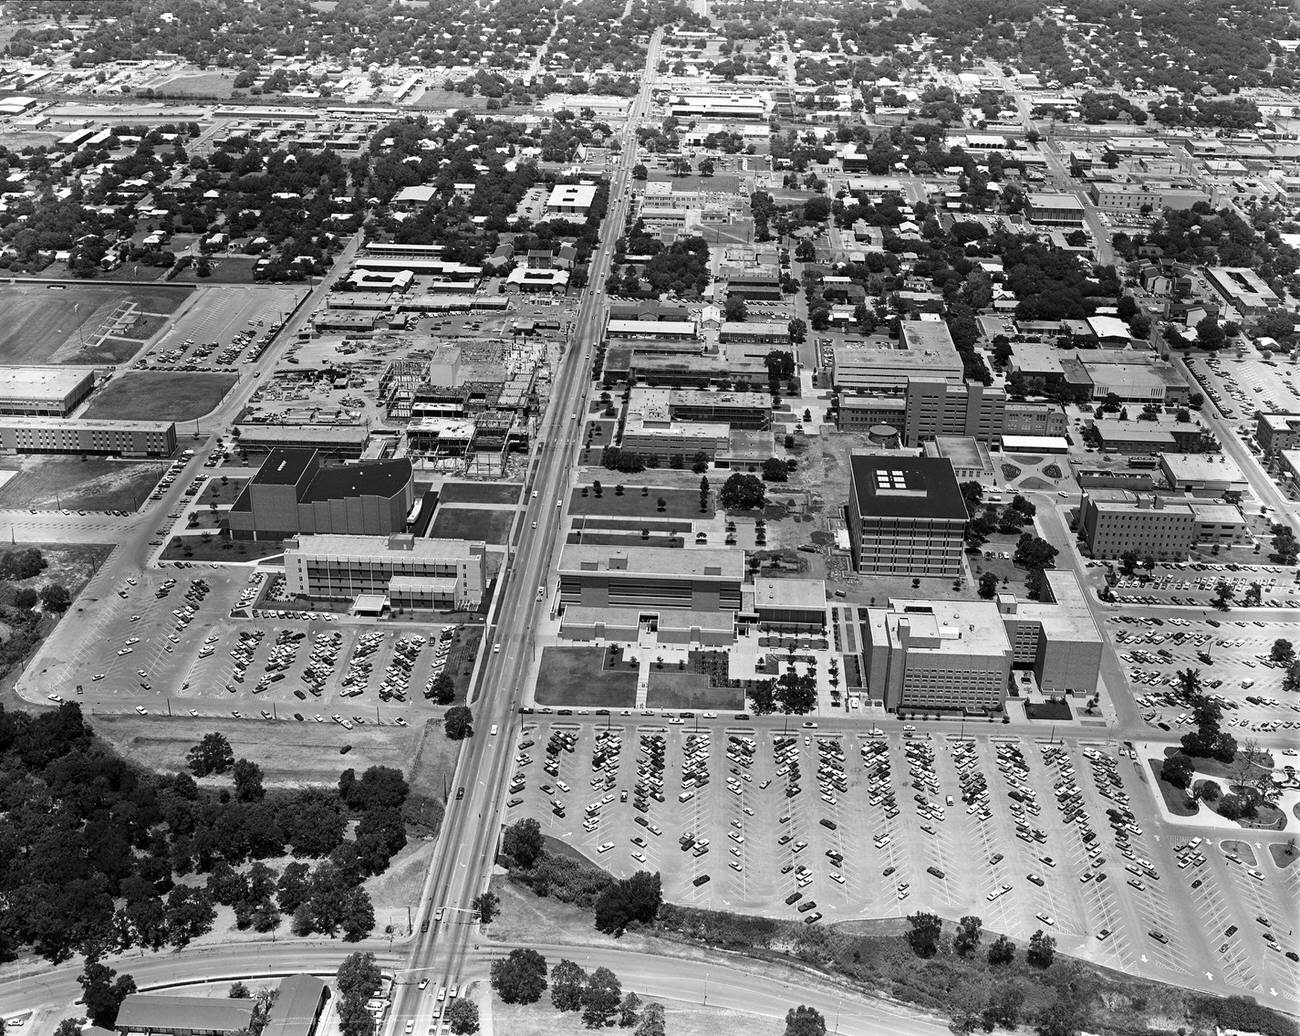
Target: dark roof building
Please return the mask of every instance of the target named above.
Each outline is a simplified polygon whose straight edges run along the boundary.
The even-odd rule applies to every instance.
[[[329,988],[323,980],[309,974],[297,974],[284,979],[279,986],[279,995],[270,1012],[261,1036],[314,1036],[321,1010],[329,995]]]
[[[132,993],[122,1001],[116,1021],[116,1029],[120,1033],[168,1034],[172,1036],[224,1036],[247,1030],[252,1022],[254,1003],[248,999],[202,998],[173,995]]]
[[[856,564],[860,571],[923,576],[953,576],[960,570],[961,553],[968,513],[949,459],[855,453],[851,458],[851,493],[848,506],[848,517]]]
[[[382,535],[404,531],[406,517],[413,504],[413,471],[408,458],[324,466],[317,451],[287,448],[272,450],[256,475],[247,484],[234,503],[228,516],[231,535],[237,538],[283,539],[300,534]]]

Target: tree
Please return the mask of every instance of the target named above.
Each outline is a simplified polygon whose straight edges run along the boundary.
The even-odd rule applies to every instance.
[[[455,1000],[447,1007],[444,1016],[451,1032],[457,1036],[465,1036],[479,1032],[480,1025],[478,1005],[473,1001],[462,997]]]
[[[817,1010],[809,1006],[801,1005],[788,1011],[786,1017],[785,1036],[825,1036],[827,1030],[824,1018]]]
[[[793,318],[788,323],[787,328],[791,341],[796,344],[801,344],[806,340],[807,328],[806,322],[799,318]]]
[[[698,168],[699,172],[702,177],[710,177],[714,175],[715,169],[715,163],[712,158],[707,156],[698,162]]]
[[[126,996],[136,992],[135,982],[130,975],[118,976],[115,970],[89,957],[78,980],[83,990],[82,1000],[86,1008],[87,1015],[94,1024],[110,1030],[114,1028],[119,1008]]]
[[[635,1031],[634,1036],[665,1036],[665,1014],[663,1005],[657,1002],[648,1002],[645,1006],[640,1023]]]
[[[212,732],[205,735],[189,752],[187,756],[188,765],[195,776],[204,777],[213,774],[223,774],[234,765],[234,755],[227,738],[219,732]]]
[[[1026,954],[1026,960],[1033,966],[1045,969],[1051,965],[1054,959],[1055,949],[1055,939],[1039,929],[1031,936]]]
[[[959,954],[964,955],[972,952],[978,947],[982,932],[982,919],[973,915],[968,915],[961,918],[958,929],[953,940],[954,948]]]
[[[356,857],[360,865],[370,874],[380,874],[386,870],[392,857],[407,844],[405,821],[400,810],[391,806],[379,806],[364,813],[357,826],[354,841]]]
[[[614,1017],[618,1012],[622,997],[621,984],[613,972],[606,967],[598,967],[590,976],[582,994],[582,1015],[584,1024],[591,1028],[600,1028],[611,1024]]]
[[[552,968],[550,982],[552,1004],[558,1011],[579,1011],[582,1007],[582,1000],[588,977],[584,969],[573,961],[564,958]]]
[[[435,677],[426,693],[426,697],[438,705],[450,705],[455,699],[455,683],[451,676],[445,670]]]
[[[938,942],[942,929],[942,920],[935,914],[918,912],[907,917],[910,927],[906,939],[916,955],[923,957],[933,957],[938,949]]]
[[[1220,580],[1215,587],[1215,595],[1211,602],[1221,611],[1229,611],[1230,605],[1235,598],[1237,592],[1234,586],[1225,580]]]
[[[194,939],[211,930],[216,914],[211,898],[205,890],[177,884],[169,893],[166,902],[166,923],[169,943],[181,949]]]
[[[1012,982],[999,982],[992,987],[987,998],[983,1014],[983,1023],[987,1031],[999,1027],[1011,1029],[1016,1027],[1025,998],[1023,991]]]
[[[762,463],[762,477],[764,481],[773,482],[787,482],[789,468],[786,461],[772,456]]]
[[[1121,555],[1120,562],[1121,571],[1126,575],[1133,575],[1139,563],[1139,554],[1134,550],[1130,549],[1125,551]]]
[[[251,999],[251,992],[247,986],[241,981],[235,981],[229,988],[227,995],[229,999]]]
[[[989,946],[987,953],[987,959],[990,965],[995,966],[1009,965],[1014,959],[1016,951],[1015,944],[1004,934],[1000,934]]]
[[[983,572],[980,577],[978,587],[979,597],[986,599],[992,599],[996,594],[998,590],[999,582],[998,576],[992,572]]]
[[[532,949],[515,949],[507,956],[493,962],[491,969],[491,984],[503,1002],[513,1004],[528,1004],[536,1002],[547,988],[547,964],[545,958]]]
[[[630,991],[624,995],[619,1005],[618,1014],[619,1014],[618,1023],[620,1027],[627,1028],[637,1024],[640,1013],[641,999],[635,992]]]
[[[654,920],[662,903],[662,888],[659,874],[645,871],[638,871],[628,878],[612,881],[597,898],[594,909],[595,917],[595,927],[602,932],[619,935],[631,924],[636,922],[647,923]]]
[[[1180,753],[1165,758],[1161,768],[1161,778],[1179,789],[1186,789],[1190,784],[1194,770],[1194,766],[1190,758]]]
[[[791,666],[777,681],[774,693],[775,701],[785,715],[797,714],[802,715],[813,711],[817,704],[817,694],[816,679],[811,673],[799,676]]]
[[[719,494],[719,501],[726,510],[738,510],[759,509],[765,505],[765,487],[760,479],[752,475],[733,473],[727,480]]]
[[[1283,679],[1282,687],[1285,692],[1292,693],[1300,692],[1300,660],[1292,662],[1288,667]]]
[[[502,845],[502,852],[521,867],[530,868],[543,853],[543,843],[539,821],[533,818],[527,818],[517,822],[506,829],[503,836]]]
[[[1197,343],[1200,347],[1214,352],[1226,345],[1226,336],[1224,330],[1219,324],[1217,318],[1212,315],[1207,315],[1196,324]]]
[[[645,181],[648,177],[648,169],[643,163],[638,163],[633,166],[632,173],[634,179]]]
[[[1261,606],[1263,587],[1259,582],[1253,582],[1248,586],[1243,599],[1243,605],[1248,608]]]
[[[1023,533],[1018,540],[1016,549],[1013,555],[1013,562],[1027,569],[1038,570],[1052,566],[1059,551],[1048,542],[1030,533]]]
[[[54,1036],[81,1036],[82,1032],[82,1023],[80,1019],[74,1018],[69,1018],[61,1021],[54,1031]]]
[[[369,952],[354,952],[346,957],[340,964],[336,973],[336,987],[340,997],[360,999],[363,1003],[370,998],[375,991],[379,989],[382,981],[382,975],[373,953]]]
[[[743,322],[747,315],[747,305],[744,296],[737,294],[729,294],[724,304],[724,317],[729,322]]]
[[[299,861],[294,861],[286,865],[280,876],[277,886],[277,905],[280,912],[286,915],[291,915],[310,897],[309,869],[308,865]]]
[[[450,707],[444,717],[444,732],[449,740],[462,740],[473,735],[472,718],[472,713],[468,706],[460,705]]]
[[[499,911],[500,901],[498,896],[489,890],[482,893],[473,900],[472,906],[477,913],[481,924],[485,925],[490,924]]]
[[[53,583],[44,585],[40,592],[40,598],[44,609],[49,612],[61,613],[67,610],[71,603],[71,594],[62,584]]]
[[[1277,663],[1288,664],[1295,660],[1296,656],[1292,642],[1285,638],[1277,638],[1274,643],[1271,650],[1270,655],[1271,660]]]
[[[261,801],[265,794],[263,786],[263,774],[261,768],[256,763],[240,757],[234,764],[232,774],[236,800],[243,802],[252,802]]]

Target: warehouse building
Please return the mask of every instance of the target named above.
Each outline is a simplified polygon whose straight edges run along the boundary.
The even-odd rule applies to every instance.
[[[94,386],[95,368],[58,365],[54,366],[0,366],[0,414],[60,417],[66,417],[89,396]]]
[[[968,513],[950,461],[942,458],[918,458],[854,453],[851,458],[848,519],[855,565],[859,571],[922,576],[954,576],[960,572],[963,542]]]
[[[28,416],[0,418],[0,452],[21,454],[52,453],[133,457],[169,457],[174,454],[177,444],[174,422],[160,421],[121,421]]]
[[[283,539],[300,533],[380,536],[403,531],[414,500],[412,467],[409,459],[369,461],[329,466],[323,465],[318,451],[290,449],[273,449],[255,476],[245,485],[228,514],[229,528],[234,539]]]

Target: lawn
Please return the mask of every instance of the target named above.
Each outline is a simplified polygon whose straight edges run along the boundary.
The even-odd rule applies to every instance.
[[[541,705],[556,705],[619,708],[631,707],[636,702],[637,670],[631,667],[619,671],[604,669],[605,647],[549,647],[544,647],[537,681],[536,702]]]
[[[215,284],[250,284],[254,282],[254,271],[257,256],[236,256],[214,256],[210,258],[209,269],[209,276],[200,278],[194,265],[189,266],[174,278],[172,283]]]
[[[241,562],[269,557],[283,553],[283,544],[279,541],[234,540],[213,535],[206,542],[201,535],[176,535],[168,539],[160,555],[160,560],[169,561],[228,562]]]
[[[439,498],[444,503],[482,503],[512,505],[517,504],[522,487],[516,484],[504,483],[456,482],[445,482],[439,492]]]
[[[1189,805],[1188,797],[1185,791],[1177,788],[1160,777],[1160,767],[1156,760],[1148,760],[1148,764],[1166,807],[1172,815],[1183,817],[1195,816],[1198,812],[1198,807],[1194,805]]]
[[[170,79],[155,88],[157,93],[164,96],[193,96],[226,99],[232,96],[234,85],[233,76],[223,73],[198,73],[178,76]]]
[[[1235,780],[1238,776],[1236,769],[1238,765],[1236,761],[1229,763],[1224,763],[1214,758],[1195,756],[1192,760],[1198,773],[1227,780]],[[1273,769],[1273,757],[1266,751],[1257,751],[1253,757],[1257,765],[1262,769]],[[1165,756],[1173,756],[1182,750],[1174,745],[1165,749]],[[1238,752],[1238,759],[1244,753]]]
[[[51,291],[51,286],[18,284],[0,286],[0,308],[5,314],[5,328],[0,330],[0,364],[74,363],[93,362],[79,355],[83,339],[88,341],[98,328],[104,326],[118,307],[133,301],[143,313],[169,314],[175,311],[189,294],[189,290],[124,287],[73,282]],[[140,338],[133,343],[107,343],[105,348],[120,359],[135,353]],[[133,338],[135,333],[128,328],[122,337]],[[80,327],[84,333],[74,338]]]
[[[483,1012],[483,1016],[491,1019],[492,1031],[513,1036],[576,1036],[592,1031],[583,1025],[580,1012],[562,1013],[554,1008],[547,997],[532,1005],[505,1005],[494,994],[490,1009]],[[672,1001],[660,1001],[665,1006],[665,1031],[678,1036],[750,1036],[754,1032],[757,1019],[752,1015]],[[575,950],[574,957],[581,957]]]
[[[184,421],[199,418],[213,411],[238,379],[234,374],[190,372],[133,372],[113,379],[93,395],[84,417],[95,418]]]
[[[444,497],[435,513],[429,535],[435,538],[464,539],[480,539],[493,544],[505,544],[515,514],[515,510],[497,510],[475,507],[446,507]]]
[[[1284,869],[1294,864],[1300,857],[1300,851],[1295,846],[1293,838],[1290,842],[1278,842],[1270,843],[1269,850],[1275,865],[1280,869]]]
[[[233,504],[248,481],[246,478],[221,476],[217,478],[210,479],[197,500],[198,505],[205,506],[214,503],[221,505]]]
[[[1069,721],[1073,716],[1067,702],[1026,702],[1024,706],[1026,717],[1031,720]]]
[[[65,456],[32,455],[4,463],[11,470],[17,469],[19,473],[0,488],[0,507],[9,508],[67,509],[94,511],[135,511],[148,497],[165,469],[165,465],[154,462],[121,461],[98,457],[84,460]]]
[[[745,701],[744,692],[737,688],[710,686],[708,678],[702,674],[669,670],[659,670],[652,665],[649,673],[647,706],[654,708],[680,709],[739,710],[744,708]]]
[[[647,486],[647,493],[643,496],[640,485],[628,486],[621,495],[616,492],[615,483],[603,482],[600,496],[590,487],[574,490],[570,502],[570,513],[574,515],[595,515],[640,518],[700,518],[699,491]],[[657,501],[662,498],[665,502],[665,510],[659,511]]]

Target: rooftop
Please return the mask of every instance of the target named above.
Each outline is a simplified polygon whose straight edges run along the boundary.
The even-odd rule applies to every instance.
[[[947,519],[965,521],[969,516],[950,461],[946,459],[890,456],[854,453],[851,457],[851,475],[859,513],[868,516]]]
[[[875,636],[884,635],[892,647],[906,648],[909,654],[990,655],[1009,657],[1012,649],[997,604],[988,602],[919,600],[890,598],[887,609],[868,609],[868,622]]]
[[[809,610],[825,609],[827,601],[824,581],[819,579],[758,577],[754,581],[754,608],[789,608]]]
[[[686,578],[711,578],[739,583],[744,577],[744,552],[739,550],[688,550],[677,548],[639,547],[618,547],[596,544],[565,544],[558,567],[561,573],[594,572],[618,572],[628,575],[668,576]]]
[[[0,397],[9,399],[30,398],[44,399],[53,395],[65,396],[78,388],[87,377],[93,375],[93,368],[61,365],[57,366],[0,366]]]
[[[343,558],[361,558],[391,555],[398,561],[403,553],[421,559],[447,559],[470,558],[482,553],[484,546],[482,541],[451,539],[418,538],[408,535],[376,536],[333,534],[303,534],[286,543],[286,553]]]
[[[132,993],[122,1001],[116,1021],[116,1030],[128,1032],[148,1029],[209,1030],[224,1032],[235,1032],[248,1029],[252,1019],[254,1003],[251,999],[235,999]]]
[[[327,989],[326,983],[317,977],[306,974],[297,974],[280,981],[278,989],[279,994],[269,1013],[267,1021],[262,1031],[262,1036],[307,1036],[316,1020],[322,997]]]

